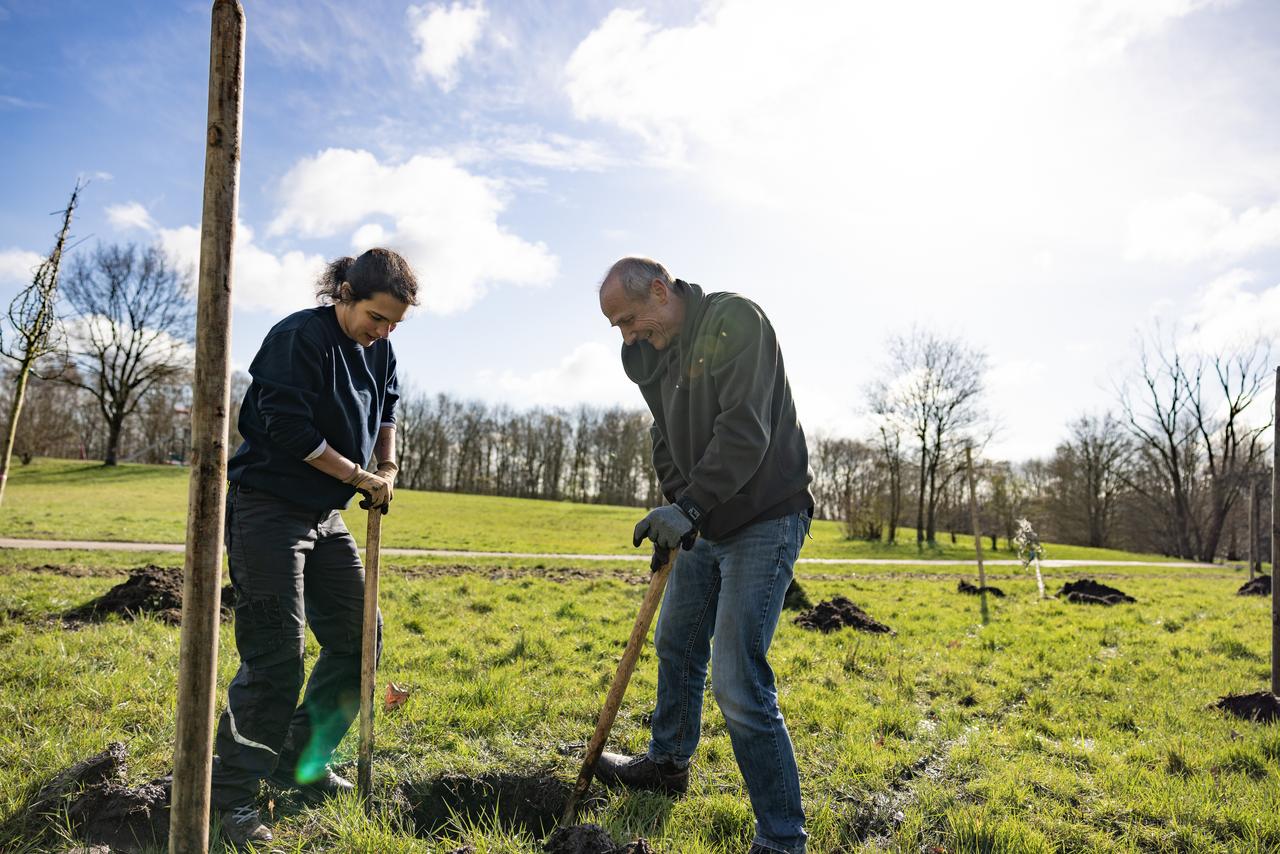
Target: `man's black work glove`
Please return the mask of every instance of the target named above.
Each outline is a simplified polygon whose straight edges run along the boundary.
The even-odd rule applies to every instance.
[[[668,549],[682,546],[687,550],[692,549],[697,533],[696,519],[702,516],[700,509],[690,501],[683,499],[675,505],[666,505],[653,510],[637,524],[633,536],[633,545],[638,547],[645,538],[652,540],[656,546]],[[684,509],[687,502],[690,509]]]

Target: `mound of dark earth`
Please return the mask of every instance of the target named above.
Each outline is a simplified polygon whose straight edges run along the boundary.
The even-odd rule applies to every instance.
[[[618,845],[606,830],[598,825],[591,823],[557,828],[544,843],[544,848],[547,854],[656,854],[648,842],[642,838],[629,843]]]
[[[34,837],[56,824],[61,829],[64,815],[73,837],[89,845],[106,845],[114,852],[137,852],[147,848],[163,847],[168,841],[169,809],[172,777],[160,778],[135,787],[126,785],[127,765],[127,750],[124,744],[114,741],[102,752],[77,762],[53,778],[38,791],[18,819],[30,837]]]
[[[1266,596],[1271,595],[1271,577],[1268,575],[1258,575],[1253,579],[1240,587],[1237,592],[1237,595],[1257,595]]]
[[[813,607],[812,603],[806,593],[797,580],[793,578],[785,594],[784,603],[784,610],[807,610]]]
[[[493,773],[475,777],[447,774],[425,781],[404,781],[398,788],[398,797],[406,802],[418,835],[435,836],[450,824],[454,816],[467,822],[478,823],[495,816],[500,826],[528,833],[540,839],[556,827],[566,805],[572,787],[557,780],[549,769],[525,775],[510,773]]]
[[[851,627],[861,631],[877,633],[888,633],[892,631],[888,626],[875,620],[844,596],[838,596],[831,600],[822,602],[796,617],[795,624],[808,629],[818,630],[827,633],[846,627]]]
[[[993,596],[1002,598],[1006,595],[1000,588],[989,586],[977,586],[972,584],[965,579],[960,579],[957,589],[959,593],[973,595],[979,595],[984,592]]]
[[[149,565],[131,571],[128,579],[112,588],[100,597],[63,614],[63,619],[71,623],[100,622],[112,615],[117,615],[125,619],[136,619],[145,615],[150,615],[168,624],[177,625],[181,622],[183,583],[181,570]],[[231,619],[234,596],[233,588],[229,585],[223,588],[221,598],[221,619],[225,622]]]
[[[1064,598],[1069,602],[1080,604],[1114,605],[1124,603],[1135,603],[1136,599],[1115,588],[1099,583],[1092,579],[1080,579],[1075,581],[1067,582],[1058,592],[1058,598]]]
[[[1263,691],[1254,693],[1238,695],[1229,695],[1221,697],[1213,706],[1238,718],[1264,723],[1270,723],[1280,720],[1280,698],[1270,692]]]

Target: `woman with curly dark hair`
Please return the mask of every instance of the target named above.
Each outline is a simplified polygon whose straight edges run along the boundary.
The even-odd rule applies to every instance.
[[[252,381],[243,401],[238,426],[245,440],[229,462],[226,535],[231,577],[235,593],[235,638],[241,662],[218,725],[211,800],[221,816],[223,838],[239,848],[272,840],[255,804],[262,778],[313,801],[352,790],[351,783],[334,773],[327,761],[358,712],[364,572],[356,544],[339,513],[358,491],[385,513],[392,499],[396,473],[395,428],[398,388],[395,357],[388,337],[417,299],[417,280],[405,259],[388,249],[372,249],[355,258],[341,258],[328,264],[316,287],[321,305],[289,315],[271,329],[250,366]],[[321,647],[300,705],[306,624],[310,625]],[[364,469],[371,459],[378,461],[374,472]]]

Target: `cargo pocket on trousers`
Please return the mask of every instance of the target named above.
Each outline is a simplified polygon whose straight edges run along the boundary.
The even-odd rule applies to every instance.
[[[235,619],[235,634],[237,649],[242,660],[250,663],[269,654],[278,652],[283,640],[282,611],[279,597],[269,596],[237,602],[234,609]]]

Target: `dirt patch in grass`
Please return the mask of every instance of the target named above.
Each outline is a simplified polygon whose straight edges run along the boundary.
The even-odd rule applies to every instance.
[[[1236,695],[1228,695],[1221,698],[1215,703],[1214,707],[1241,719],[1264,723],[1270,723],[1280,720],[1280,698],[1270,692],[1264,691],[1255,693]]]
[[[37,791],[26,807],[5,823],[5,837],[16,830],[28,838],[35,838],[54,826],[62,827],[64,815],[73,837],[89,845],[107,845],[114,852],[135,852],[164,845],[168,838],[171,778],[165,777],[135,787],[127,786],[127,750],[124,744],[113,741],[104,751],[77,762],[54,777]]]
[[[651,573],[637,573],[615,569],[586,569],[570,567],[489,567],[460,564],[420,565],[409,566],[392,564],[384,567],[384,571],[393,572],[412,578],[427,578],[456,577],[466,575],[479,575],[492,580],[505,580],[529,578],[538,578],[556,583],[565,583],[606,579],[618,580],[631,585],[648,585]]]
[[[997,597],[1002,598],[1006,595],[1000,588],[991,586],[977,586],[972,584],[966,579],[961,578],[956,589],[960,593],[972,595],[979,595],[985,591],[988,594]]]
[[[827,633],[846,627],[873,633],[892,633],[891,628],[873,618],[847,598],[840,595],[831,600],[820,602],[817,606],[797,616],[794,622],[803,628],[821,631]]]
[[[813,608],[812,602],[798,581],[793,577],[785,595],[784,602],[784,610],[796,610],[803,611]]]
[[[1271,577],[1268,575],[1258,575],[1252,580],[1247,582],[1238,589],[1237,595],[1253,595],[1266,596],[1271,595]]]
[[[168,624],[177,625],[181,624],[183,582],[181,570],[149,565],[138,569],[130,570],[128,579],[112,588],[96,599],[64,613],[62,618],[69,623],[102,622],[113,614],[126,619],[136,619],[145,615],[150,615]],[[221,618],[224,623],[231,619],[234,596],[233,589],[228,585],[222,589]]]
[[[422,836],[435,836],[452,824],[458,830],[455,818],[466,823],[484,823],[495,819],[502,828],[526,832],[540,839],[555,828],[566,806],[571,787],[557,779],[549,769],[526,774],[494,773],[476,777],[448,774],[424,781],[405,781],[398,787],[398,796],[407,806],[418,834]]]
[[[548,854],[655,854],[654,850],[644,838],[628,843],[619,845],[603,827],[589,823],[557,828],[546,840],[543,847]]]
[[[1085,578],[1079,580],[1068,582],[1058,591],[1058,596],[1069,602],[1080,604],[1114,605],[1124,603],[1133,603],[1137,600],[1116,588],[1101,584],[1091,578]]]

